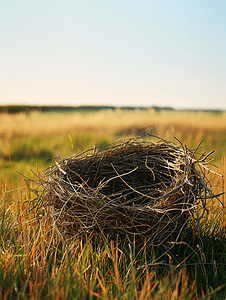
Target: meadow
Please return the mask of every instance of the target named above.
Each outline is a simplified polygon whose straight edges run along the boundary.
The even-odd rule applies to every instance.
[[[0,299],[226,299],[226,236],[225,232],[226,218],[219,200],[213,200],[209,206],[209,211],[197,225],[191,220],[178,243],[159,247],[148,247],[144,244],[142,248],[137,248],[135,243],[131,244],[113,241],[107,236],[92,237],[87,235],[86,241],[77,239],[73,248],[69,250],[57,235],[52,235],[52,222],[44,208],[29,210],[29,203],[36,197],[32,190],[35,186],[35,180],[46,168],[62,158],[78,154],[88,149],[100,146],[120,139],[141,136],[147,141],[151,139],[147,134],[153,134],[176,143],[181,142],[190,149],[196,148],[202,140],[198,153],[214,151],[210,167],[215,172],[208,174],[214,193],[220,193],[225,190],[226,162],[226,113],[161,111],[149,110],[108,110],[94,112],[46,113],[36,112],[11,114],[5,113],[0,114],[0,232]],[[225,195],[218,197],[225,204]],[[32,180],[27,182],[24,176]],[[223,177],[216,174],[221,173]]]

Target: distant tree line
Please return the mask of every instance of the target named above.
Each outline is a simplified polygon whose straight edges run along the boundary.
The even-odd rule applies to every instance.
[[[3,106],[4,105],[0,106],[0,113],[6,113],[13,114],[17,113],[22,112],[28,113],[36,111],[39,112],[56,112],[61,113],[66,112],[64,113],[71,112],[94,112],[102,110],[114,110],[119,108],[123,110],[137,110],[135,109],[144,110],[152,109],[157,112],[166,111],[172,111],[176,110],[171,107],[160,107],[156,106],[144,107],[138,107],[128,106],[124,107],[108,106],[38,106],[16,105],[9,105]],[[224,111],[220,110],[211,110],[207,109],[203,110],[195,109],[191,109],[187,110],[181,110],[179,111],[184,111],[199,112],[199,111],[215,113],[221,113]]]

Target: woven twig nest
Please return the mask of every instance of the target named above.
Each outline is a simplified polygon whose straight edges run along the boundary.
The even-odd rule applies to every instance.
[[[45,204],[49,209],[55,227],[62,238],[67,242],[76,235],[87,233],[104,234],[122,240],[136,241],[136,244],[142,244],[146,240],[147,244],[158,245],[171,241],[175,241],[201,200],[203,210],[205,210],[206,200],[206,193],[202,193],[207,189],[204,181],[196,167],[201,161],[205,161],[206,156],[204,154],[195,159],[195,151],[190,151],[181,144],[177,145],[161,140],[155,143],[131,139],[131,140],[110,145],[107,149],[94,149],[92,154],[85,153],[65,159],[45,171],[40,180],[43,189],[41,195],[39,193],[39,206]]]

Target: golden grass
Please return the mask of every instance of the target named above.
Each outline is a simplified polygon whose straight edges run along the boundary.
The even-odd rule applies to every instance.
[[[35,197],[27,189],[23,180],[13,181],[10,174],[16,170],[12,169],[8,175],[4,175],[0,182],[1,227],[0,254],[0,299],[72,299],[73,290],[80,293],[80,299],[87,297],[111,299],[148,299],[188,299],[190,294],[192,299],[210,299],[210,296],[203,295],[211,288],[220,289],[225,271],[224,265],[225,253],[225,247],[219,248],[220,243],[224,243],[226,220],[224,210],[222,215],[219,230],[223,234],[214,238],[212,245],[207,239],[207,245],[200,245],[206,249],[200,250],[200,260],[203,264],[202,269],[213,277],[212,283],[207,284],[207,288],[198,295],[196,289],[200,279],[200,274],[194,274],[196,269],[201,270],[199,262],[194,266],[190,266],[190,274],[181,266],[185,263],[189,269],[189,255],[198,257],[199,250],[191,237],[192,253],[188,252],[180,254],[180,261],[176,255],[172,266],[169,262],[168,274],[161,268],[161,264],[153,266],[146,265],[151,261],[147,259],[145,267],[139,275],[138,258],[131,252],[126,261],[126,248],[121,249],[114,243],[95,250],[94,245],[88,245],[80,244],[72,249],[71,262],[65,248],[61,247],[57,237],[52,240],[52,227],[44,209],[28,211],[28,202]],[[78,139],[84,140],[84,131],[90,131],[114,138],[116,133],[136,130],[151,126],[155,126],[159,135],[165,138],[173,139],[174,135],[181,139],[177,133],[183,134],[183,128],[186,128],[185,137],[186,143],[189,148],[192,140],[197,145],[203,137],[203,132],[208,130],[221,132],[226,130],[226,113],[215,115],[208,113],[168,112],[156,113],[152,110],[148,111],[112,111],[108,110],[89,114],[74,113],[68,114],[34,113],[28,114],[22,113],[14,115],[0,114],[0,124],[1,148],[5,147],[7,158],[8,152],[8,147],[5,142],[5,134],[7,134],[11,152],[14,135],[20,140],[22,135],[26,141],[23,145],[26,149],[28,137],[39,136],[44,143],[53,136],[59,142],[59,135],[66,136],[73,151],[73,132],[82,132]],[[224,174],[223,178],[211,172],[208,176],[216,194],[226,190],[226,162],[224,149],[219,142],[215,145],[208,134],[206,138],[211,150],[223,149],[220,153],[221,160],[217,172]],[[218,219],[220,206],[218,201],[213,201],[207,220],[206,230],[214,231],[214,226],[208,227],[209,221],[214,222]],[[0,162],[2,169],[6,164],[10,165],[9,160],[5,158]],[[19,162],[27,166],[26,155]],[[176,246],[178,251],[186,247],[182,244]],[[220,200],[225,203],[225,196],[220,196]],[[15,144],[15,151],[19,150],[19,145]],[[39,139],[35,146],[41,147]],[[220,141],[225,141],[223,133]],[[47,257],[51,253],[52,262]],[[214,137],[218,140],[218,132]],[[158,273],[162,274],[162,278],[158,277]],[[208,264],[212,265],[207,271]],[[191,132],[195,129],[195,135]],[[52,246],[48,248],[51,241]]]
[[[125,131],[129,128],[141,129],[154,126],[158,129],[162,128],[162,133],[165,133],[166,129],[173,131],[176,127],[189,128],[199,128],[200,131],[205,130],[226,130],[226,113],[219,114],[215,114],[199,112],[198,113],[170,111],[163,111],[156,113],[153,109],[147,110],[143,110],[127,111],[118,109],[114,111],[110,110],[83,114],[81,113],[62,114],[52,113],[39,113],[35,112],[29,114],[21,113],[13,115],[7,114],[0,114],[0,135],[4,136],[6,132],[9,137],[16,134],[19,135],[43,135],[66,134],[75,131],[97,131],[102,134],[112,135],[116,133]],[[161,129],[158,135],[162,136]]]
[[[3,284],[0,290],[0,299],[76,299],[84,299],[88,298],[95,299],[168,299],[213,299],[201,288],[198,294],[197,289],[198,282],[197,275],[193,275],[188,273],[185,267],[173,264],[169,254],[169,265],[168,272],[163,276],[158,277],[158,272],[164,272],[156,266],[150,267],[146,258],[146,264],[141,273],[137,268],[138,260],[129,246],[129,257],[126,256],[125,249],[119,248],[117,244],[112,241],[101,248],[95,249],[91,241],[87,244],[78,243],[71,251],[70,258],[66,248],[59,248],[59,239],[51,241],[53,247],[49,248],[52,227],[50,222],[45,220],[44,211],[28,211],[28,202],[33,197],[27,189],[23,181],[18,182],[18,188],[14,188],[10,180],[6,179],[0,183],[1,208],[5,207],[5,223],[1,238],[0,265],[4,275],[0,279]],[[217,186],[219,182],[219,177],[212,173],[212,184]],[[213,219],[218,208],[214,203],[209,217]],[[225,174],[225,159],[222,159],[222,165],[220,171]],[[215,286],[215,290],[222,290],[222,287]],[[220,227],[224,228],[225,217]],[[48,262],[50,254],[53,263]],[[205,258],[204,252],[200,259]]]

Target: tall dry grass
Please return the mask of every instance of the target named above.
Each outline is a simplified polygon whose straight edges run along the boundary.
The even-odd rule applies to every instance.
[[[154,126],[160,136],[171,139],[175,136],[185,141],[188,147],[195,146],[204,138],[204,151],[215,150],[218,157],[218,169],[213,167],[214,171],[222,173],[224,177],[218,176],[214,173],[210,173],[209,178],[216,194],[226,190],[226,170],[225,147],[226,114],[214,115],[203,113],[190,113],[142,111],[128,112],[117,110],[86,114],[75,113],[64,115],[31,113],[33,114],[0,115],[0,166],[1,170],[0,189],[0,299],[141,299],[224,299],[226,295],[226,237],[225,233],[226,223],[225,213],[220,213],[222,208],[218,201],[214,201],[209,208],[209,212],[199,224],[190,224],[179,243],[172,247],[152,249],[144,246],[141,250],[132,245],[121,244],[108,240],[107,236],[100,236],[100,240],[94,240],[88,236],[85,243],[77,239],[72,249],[68,250],[57,235],[53,235],[53,226],[44,207],[39,210],[28,210],[29,202],[36,197],[28,188],[22,177],[14,177],[15,168],[29,170],[31,166],[27,160],[34,159],[33,171],[37,171],[35,164],[51,156],[52,149],[68,155],[80,148],[84,150],[88,147],[118,138],[117,133],[123,135],[136,133],[138,129]],[[225,196],[221,195],[220,200],[225,204]]]
[[[83,114],[78,112],[69,114],[43,113],[34,112],[29,114],[21,113],[13,115],[7,114],[0,114],[0,135],[3,136],[7,132],[8,136],[15,135],[43,135],[66,134],[75,131],[98,131],[103,134],[112,135],[118,132],[122,132],[131,128],[142,128],[155,126],[157,129],[162,127],[165,131],[166,126],[172,130],[177,127],[194,129],[199,128],[200,131],[205,130],[226,131],[226,113],[219,114],[215,114],[198,112],[198,113],[170,111],[163,111],[156,113],[153,109],[147,110],[143,110],[127,111],[119,109],[115,111],[109,110]]]
[[[192,112],[162,111],[157,113],[153,110],[137,110],[133,111],[119,110],[114,111],[108,110],[99,112],[63,114],[51,113],[40,113],[36,112],[28,114],[22,113],[12,115],[8,114],[0,114],[0,167],[5,167],[8,156],[8,148],[6,144],[6,137],[10,146],[13,163],[17,162],[18,167],[23,169],[23,165],[19,165],[19,161],[27,160],[27,162],[44,161],[59,154],[62,157],[71,155],[94,147],[104,143],[112,142],[116,139],[122,138],[130,136],[143,135],[146,133],[153,134],[169,140],[174,141],[174,136],[190,148],[196,148],[202,139],[203,140],[202,151],[207,151],[216,150],[214,155],[218,164],[221,157],[225,156],[226,150],[226,113],[216,114],[196,112]]]
[[[13,184],[9,178],[0,183],[1,210],[0,219],[0,299],[141,299],[223,299],[226,295],[226,289],[223,285],[226,271],[226,256],[223,248],[226,238],[222,230],[225,226],[226,219],[219,216],[219,206],[217,202],[213,203],[210,213],[205,218],[199,229],[195,226],[195,238],[192,225],[180,242],[171,249],[171,245],[167,248],[158,249],[148,248],[144,245],[142,249],[136,249],[135,245],[121,244],[108,240],[107,236],[102,236],[98,240],[88,236],[85,243],[77,237],[70,252],[60,240],[58,235],[53,235],[52,223],[44,207],[37,211],[34,209],[29,212],[29,203],[34,197],[23,180]],[[219,177],[212,173],[212,184],[217,186],[219,182]],[[221,172],[225,175],[225,159],[223,159]],[[223,195],[220,200],[224,201]]]

